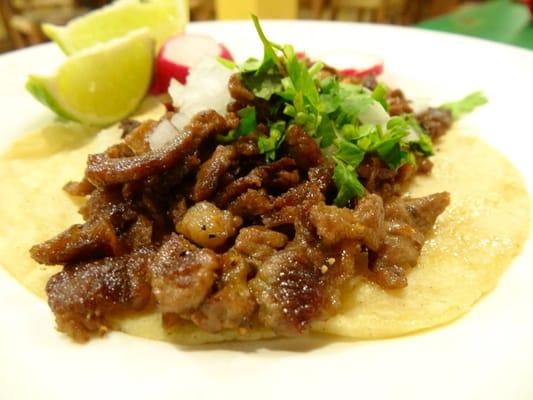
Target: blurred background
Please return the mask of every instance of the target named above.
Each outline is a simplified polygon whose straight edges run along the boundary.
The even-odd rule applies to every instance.
[[[427,29],[438,30],[464,34],[516,45],[527,48],[533,49],[533,25],[531,16],[533,12],[533,0],[514,1],[510,0],[475,1],[451,0],[189,0],[190,17],[191,21],[247,19],[252,11],[262,18],[311,19],[366,22],[416,26]],[[0,0],[0,53],[33,45],[47,41],[40,28],[41,23],[45,22],[62,25],[72,19],[89,11],[106,5],[109,0]]]

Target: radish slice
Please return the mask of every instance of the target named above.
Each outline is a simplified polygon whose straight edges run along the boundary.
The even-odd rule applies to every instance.
[[[383,71],[384,63],[383,58],[374,54],[355,51],[344,50],[346,51],[324,52],[326,53],[312,55],[317,59],[337,69],[341,75],[350,76],[361,78],[370,74],[377,75],[381,74]]]
[[[155,71],[155,75],[151,90],[151,94],[159,94],[167,91],[171,79],[173,78],[181,83],[185,84],[190,68],[195,66],[203,59],[207,57],[221,57],[229,60],[233,60],[232,56],[228,49],[208,36],[192,34],[185,34],[173,37],[166,41],[160,50],[156,60]]]
[[[343,69],[339,71],[342,75],[355,77],[359,78],[363,78],[368,75],[379,75],[383,73],[383,64],[379,64],[371,67],[367,69],[355,69],[353,68]]]

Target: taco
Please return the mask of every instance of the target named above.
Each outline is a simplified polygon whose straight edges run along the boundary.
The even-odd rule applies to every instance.
[[[321,332],[356,338],[375,338],[395,336],[443,324],[465,313],[482,295],[492,289],[529,234],[530,201],[520,174],[502,155],[478,138],[449,131],[455,117],[471,109],[478,96],[415,114],[401,91],[389,89],[371,77],[353,77],[296,55],[292,47],[272,45],[258,29],[265,48],[264,60],[248,60],[237,69],[210,60],[191,71],[190,82],[201,82],[202,75],[211,84],[227,85],[229,95],[222,107],[198,97],[199,87],[171,86],[174,103],[166,108],[160,107],[100,133],[75,125],[63,125],[33,134],[14,144],[1,160],[0,183],[11,191],[0,199],[0,262],[22,283],[40,296],[46,296],[60,331],[81,342],[112,329],[149,338],[186,343],[246,340]],[[218,84],[206,77],[222,76]]]

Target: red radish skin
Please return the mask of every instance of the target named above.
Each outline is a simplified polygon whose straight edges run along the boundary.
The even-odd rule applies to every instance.
[[[370,75],[379,75],[383,73],[384,67],[383,61],[378,57],[370,54],[362,53],[356,53],[352,54],[348,54],[344,56],[343,64],[351,63],[349,62],[362,63],[364,65],[358,68],[352,66],[343,68],[338,66],[334,59],[338,58],[338,54],[327,54],[323,57],[318,59],[324,60],[328,64],[328,55],[334,57],[331,62],[331,66],[335,67],[341,75],[346,76],[360,78]],[[300,60],[304,59],[308,57],[305,52],[296,52],[296,57]]]
[[[341,75],[359,78],[364,78],[365,76],[372,75],[379,75],[383,73],[383,64],[378,64],[367,69],[359,70],[352,68],[345,69],[338,71]]]
[[[384,66],[383,58],[375,54],[357,51],[330,52],[324,55],[326,62],[331,59],[331,62],[337,69],[341,75],[358,78],[363,78],[369,75],[379,75],[383,72]]]
[[[169,38],[161,48],[156,58],[154,78],[152,84],[150,92],[155,95],[167,92],[172,77],[180,82],[185,85],[190,68],[196,65],[199,61],[205,57],[221,57],[229,60],[233,60],[232,55],[226,47],[208,36],[192,34],[183,34]]]

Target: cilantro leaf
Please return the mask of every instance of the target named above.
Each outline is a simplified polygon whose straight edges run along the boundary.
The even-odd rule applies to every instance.
[[[387,129],[393,131],[399,131],[406,132],[409,128],[409,123],[405,115],[401,115],[399,116],[395,116],[391,117],[389,121],[387,123]]]
[[[236,63],[233,61],[226,58],[221,57],[217,57],[216,59],[219,63],[227,68],[232,70],[236,68]]]
[[[249,74],[242,74],[241,76],[244,83],[247,88],[252,91],[255,96],[263,99],[268,101],[275,94],[282,90],[281,77],[276,70],[270,69],[272,70],[267,71],[260,75],[257,75],[253,73]]]
[[[232,130],[226,135],[217,135],[217,141],[222,143],[226,143],[231,142],[243,136],[247,136],[255,130],[257,126],[256,111],[254,107],[249,106],[242,109],[237,112],[237,115],[241,118],[239,124],[237,128]]]
[[[386,86],[381,83],[378,83],[374,89],[372,93],[372,98],[380,103],[387,112],[389,108],[389,107],[387,99],[388,91],[386,87]]]
[[[245,73],[254,72],[258,70],[262,63],[261,61],[255,58],[248,58],[245,62],[240,65],[239,68],[240,72]]]
[[[315,135],[320,141],[320,147],[323,148],[329,147],[333,144],[335,137],[335,129],[333,123],[327,115],[323,115],[321,121],[318,126],[316,130]]]
[[[350,94],[350,95],[341,100],[340,107],[342,113],[341,118],[337,119],[346,123],[354,123],[359,115],[365,111],[374,103],[374,99],[367,94]]]
[[[431,138],[425,133],[421,133],[423,134],[420,134],[419,141],[410,146],[414,148],[414,150],[419,152],[426,156],[429,156],[434,154],[433,146]]]
[[[471,112],[476,108],[487,103],[488,101],[487,97],[483,93],[478,91],[470,94],[458,101],[446,103],[440,106],[451,111],[453,119],[456,120],[467,114]]]
[[[409,152],[402,149],[399,140],[392,139],[388,139],[383,141],[376,147],[376,151],[381,159],[388,165],[390,169],[395,170],[401,166],[408,162],[412,159]]]
[[[338,93],[323,93],[325,94],[320,94],[320,108],[322,112],[326,114],[330,114],[336,111],[339,107],[341,103],[341,101],[338,95]]]
[[[410,131],[410,126],[406,119],[402,117],[390,119],[387,125],[387,130],[383,136],[374,145],[375,152],[379,155],[380,159],[386,163],[391,169],[395,170],[412,159],[409,152],[409,146],[403,139],[409,135]],[[418,134],[413,129],[414,141],[418,141]]]
[[[268,70],[274,65],[281,69],[280,61],[274,49],[273,45],[266,37],[261,27],[257,16],[252,15],[252,19],[257,32],[260,39],[263,44],[264,48],[264,53],[262,63],[258,66],[257,73],[259,74]]]
[[[338,138],[335,142],[337,147],[337,151],[333,155],[334,158],[340,160],[354,168],[356,168],[363,160],[366,152],[356,145],[342,138]]]
[[[265,154],[266,161],[269,162],[274,161],[276,157],[276,151],[280,146],[283,142],[285,138],[285,129],[286,123],[283,121],[279,121],[271,125],[269,132],[269,136],[262,135],[258,137],[258,145],[260,153]]]
[[[413,114],[409,114],[405,115],[392,117],[388,122],[387,127],[391,135],[400,136],[403,144],[408,144],[410,149],[426,156],[429,156],[434,154],[433,146],[431,138],[425,133]]]
[[[409,129],[415,132],[418,137],[417,140],[410,143],[411,148],[416,151],[426,156],[429,156],[434,154],[433,144],[431,139],[417,121],[416,117],[412,114],[409,114],[404,117],[409,125]]]
[[[339,92],[339,82],[333,75],[329,75],[319,81],[318,83],[320,90],[321,93]]]
[[[334,76],[330,76],[323,79],[319,82],[320,92],[319,97],[320,103],[319,108],[322,113],[329,114],[334,113],[339,107],[341,103],[340,89],[338,80],[333,77]]]
[[[315,82],[304,61],[298,59],[292,46],[288,45],[283,47],[283,53],[285,57],[285,61],[288,75],[296,92],[300,92],[307,101],[314,109],[318,109],[319,97],[318,91]]]
[[[257,125],[256,116],[256,112],[255,107],[248,106],[238,111],[237,114],[241,119],[239,125],[236,130],[237,134],[237,137],[245,136],[251,133],[255,130]]]
[[[365,188],[358,179],[357,174],[354,167],[348,165],[341,160],[333,158],[336,163],[333,175],[333,179],[338,190],[337,196],[334,200],[334,204],[338,206],[343,206],[356,196],[361,197],[365,194]]]
[[[252,14],[252,19],[260,39],[263,44],[264,52],[262,61],[252,58],[249,59],[240,66],[241,77],[246,87],[253,92],[255,96],[264,99],[268,101],[274,94],[282,90],[281,80],[282,76],[281,74],[282,68],[280,60],[274,47],[278,48],[279,46],[272,43],[267,39],[262,29],[256,16]]]
[[[371,136],[377,136],[378,134],[378,130],[375,125],[368,124],[364,124],[359,126],[353,136],[354,139],[360,139]]]
[[[381,141],[381,128],[370,125],[361,125],[358,130],[356,134],[357,138],[357,145],[366,152],[373,152]]]

